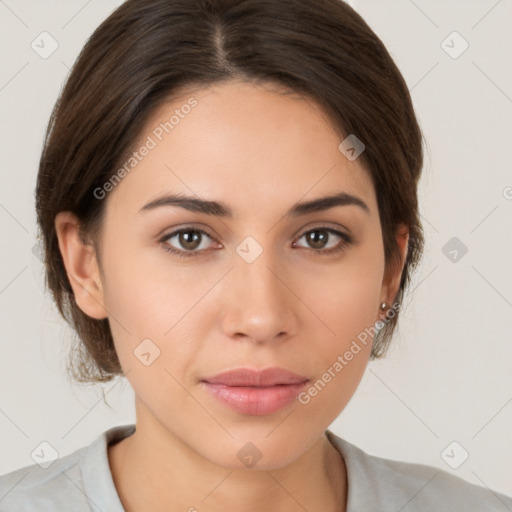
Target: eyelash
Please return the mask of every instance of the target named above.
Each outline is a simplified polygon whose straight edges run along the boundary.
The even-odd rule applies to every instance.
[[[352,244],[352,237],[335,229],[321,226],[305,231],[298,239],[309,233],[316,231],[324,231],[340,237],[344,242],[330,249],[321,249],[305,248],[319,255],[330,255],[340,253],[346,249],[346,246]],[[186,232],[195,232],[200,233],[208,237],[213,239],[207,232],[201,229],[193,227],[185,227],[164,236],[158,241],[166,251],[181,258],[188,258],[200,255],[202,251],[190,251],[178,250],[166,244],[165,242],[177,235]]]

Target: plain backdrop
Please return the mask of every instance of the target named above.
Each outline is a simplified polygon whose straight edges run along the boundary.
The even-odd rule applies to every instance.
[[[392,347],[384,360],[370,363],[357,392],[340,416],[330,429],[371,454],[436,466],[477,484],[512,495],[512,309],[512,199],[511,150],[512,115],[512,5],[510,0],[449,1],[357,0],[352,3],[386,45],[407,81],[426,141],[425,164],[420,189],[421,213],[426,235],[426,252],[407,298]],[[111,426],[134,422],[133,392],[125,379],[86,389],[69,383],[64,371],[71,335],[43,290],[42,268],[35,249],[36,229],[33,194],[43,137],[51,110],[71,66],[87,38],[120,2],[112,0],[1,0],[0,5],[0,41],[2,60],[0,71],[0,241],[1,245],[0,286],[0,474],[34,463],[30,454],[45,440],[62,456],[86,445]],[[59,43],[55,52],[44,60],[30,45],[44,31]],[[452,467],[468,453],[467,459],[456,469]],[[103,393],[111,407],[104,405]]]

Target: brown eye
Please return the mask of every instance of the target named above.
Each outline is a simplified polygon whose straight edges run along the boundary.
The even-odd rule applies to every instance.
[[[341,251],[352,242],[352,238],[348,235],[332,228],[323,228],[319,227],[305,232],[299,239],[305,238],[306,245],[294,244],[294,247],[303,247],[315,251],[319,254],[328,254]]]
[[[315,230],[309,232],[305,235],[307,242],[312,248],[317,249],[323,249],[329,238],[329,234],[323,230]]]
[[[178,241],[181,246],[185,249],[189,250],[193,250],[197,248],[200,244],[202,235],[197,231],[183,231],[178,234]]]
[[[211,236],[206,232],[200,229],[192,228],[182,228],[184,229],[177,230],[163,237],[160,241],[163,245],[165,250],[176,255],[185,257],[198,255],[199,253],[208,248],[208,244],[207,239],[212,240]]]

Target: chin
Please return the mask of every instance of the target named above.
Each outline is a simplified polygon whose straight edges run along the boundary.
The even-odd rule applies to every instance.
[[[259,437],[247,436],[239,436],[235,439],[230,439],[225,442],[213,440],[199,452],[212,463],[225,468],[235,470],[245,469],[250,470],[275,470],[286,466],[292,463],[302,455],[309,447],[307,440],[295,440],[283,429],[279,436],[275,433],[268,436],[269,430],[267,429]]]

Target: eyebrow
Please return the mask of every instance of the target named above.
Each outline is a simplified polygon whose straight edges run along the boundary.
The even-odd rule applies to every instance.
[[[160,207],[173,206],[177,206],[193,212],[197,212],[214,216],[232,218],[234,213],[229,206],[222,202],[200,199],[195,197],[178,194],[166,194],[155,199],[147,203],[140,209],[140,213],[149,211]],[[319,198],[305,202],[297,203],[290,208],[286,215],[295,217],[325,210],[338,206],[347,206],[352,205],[357,206],[367,213],[370,213],[370,209],[364,201],[358,197],[344,192],[333,195]]]

